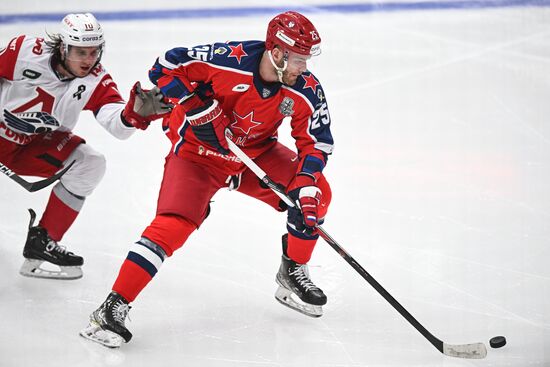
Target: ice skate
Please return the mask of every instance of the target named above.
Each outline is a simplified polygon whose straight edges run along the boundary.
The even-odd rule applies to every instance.
[[[31,215],[28,234],[23,253],[25,260],[20,269],[20,274],[25,276],[52,279],[77,279],[82,277],[82,272],[83,258],[68,251],[63,247],[58,245],[56,241],[52,240],[45,229],[39,226],[33,226],[36,216],[35,212],[29,208],[30,215]]]
[[[319,317],[323,315],[322,306],[328,301],[322,290],[315,286],[309,277],[308,268],[306,264],[298,264],[283,254],[281,265],[277,274],[276,279],[279,286],[276,292],[275,297],[280,303],[299,312],[312,317]]]
[[[125,320],[131,307],[126,299],[115,292],[111,292],[103,304],[95,311],[90,316],[89,325],[79,332],[81,336],[110,348],[119,348],[123,342],[127,343],[131,340],[132,336],[131,332],[125,327]]]

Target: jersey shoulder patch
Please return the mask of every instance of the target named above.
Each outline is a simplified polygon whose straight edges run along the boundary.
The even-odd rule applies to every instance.
[[[212,45],[212,62],[217,65],[241,70],[247,72],[253,72],[257,67],[257,61],[265,49],[265,44],[261,41],[232,41],[225,43],[216,43]]]
[[[45,56],[49,58],[50,48],[46,43],[44,38],[36,37],[21,36],[20,53],[20,59],[25,61],[32,62],[42,62],[35,60],[40,59]]]
[[[48,61],[51,56],[51,49],[46,43],[44,38],[21,36],[11,41],[7,48],[11,50],[12,58],[11,62],[3,57],[1,61],[3,71],[0,74],[4,76],[8,67],[11,63],[11,79],[20,80],[22,79],[31,80],[37,79],[44,75],[50,75],[52,72],[50,67]]]
[[[310,72],[305,72],[298,77],[296,83],[291,88],[295,91],[302,95],[310,102],[313,107],[321,103],[325,102],[325,97],[323,89],[318,79]]]

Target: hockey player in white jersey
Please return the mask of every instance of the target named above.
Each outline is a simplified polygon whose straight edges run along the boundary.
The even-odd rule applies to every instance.
[[[20,271],[22,275],[46,278],[77,279],[82,276],[83,259],[58,244],[78,215],[87,197],[92,193],[103,177],[106,165],[104,156],[85,143],[84,139],[72,133],[82,110],[91,110],[99,124],[118,139],[126,139],[138,129],[146,129],[150,122],[169,112],[169,106],[164,103],[158,89],[143,90],[138,82],[133,86],[128,103],[124,101],[111,77],[100,63],[105,43],[103,30],[92,13],[80,14],[69,14],[62,19],[60,33],[48,34],[49,39],[28,37],[24,35],[12,39],[5,48],[0,50],[0,162],[18,175],[48,177],[75,161],[71,167],[54,187],[38,225],[34,225],[36,215],[32,209],[27,239],[23,252],[25,260]],[[43,266],[45,262],[56,265],[56,271],[50,266]]]

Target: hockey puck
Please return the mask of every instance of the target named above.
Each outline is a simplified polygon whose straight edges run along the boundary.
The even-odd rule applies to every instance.
[[[492,338],[491,338],[489,342],[491,347],[494,348],[500,348],[506,345],[506,338],[503,336],[496,336]]]

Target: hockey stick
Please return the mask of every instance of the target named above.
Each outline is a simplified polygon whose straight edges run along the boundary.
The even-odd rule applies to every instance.
[[[0,161],[0,172],[4,174],[9,177],[20,185],[28,191],[30,192],[34,192],[44,188],[50,185],[60,178],[71,168],[75,161],[73,161],[66,167],[52,176],[42,180],[34,182],[29,182],[25,180],[18,175],[2,163]]]
[[[478,343],[455,345],[446,344],[431,333],[419,322],[389,293],[348,253],[319,225],[315,226],[319,232],[321,237],[345,260],[387,301],[440,352],[448,356],[473,359],[481,359],[486,357],[487,351],[484,343]],[[257,177],[285,202],[288,206],[295,207],[296,205],[288,195],[274,182],[269,177],[263,170],[234,143],[226,136],[230,150],[250,169],[254,172]]]

